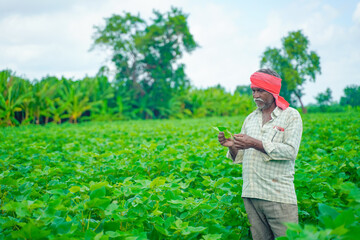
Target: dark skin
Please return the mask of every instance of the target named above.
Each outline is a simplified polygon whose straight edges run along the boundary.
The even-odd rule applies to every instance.
[[[228,147],[231,154],[235,158],[237,154],[238,150],[244,149],[253,148],[264,153],[266,153],[264,149],[262,141],[249,136],[245,134],[234,134],[234,139],[229,138],[225,138],[224,133],[219,131],[218,139],[219,143],[223,146]],[[263,125],[272,119],[271,114],[276,107],[275,100],[273,96],[268,92],[262,89],[258,88],[252,88],[253,97],[258,107],[262,113],[262,123]]]

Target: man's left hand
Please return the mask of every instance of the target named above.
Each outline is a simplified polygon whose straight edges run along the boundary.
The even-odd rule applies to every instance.
[[[235,147],[239,149],[244,149],[253,148],[264,153],[266,153],[264,149],[263,144],[261,141],[249,136],[245,134],[234,134],[234,147]]]
[[[252,142],[253,138],[245,134],[234,134],[234,146],[240,149],[247,149],[252,147]]]

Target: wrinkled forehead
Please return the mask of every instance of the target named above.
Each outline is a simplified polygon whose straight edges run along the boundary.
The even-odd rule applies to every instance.
[[[251,87],[251,90],[254,91],[264,91],[269,92],[265,90],[266,89],[255,87]]]

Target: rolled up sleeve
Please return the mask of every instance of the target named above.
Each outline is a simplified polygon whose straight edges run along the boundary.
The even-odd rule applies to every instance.
[[[263,141],[263,146],[267,156],[264,156],[264,161],[275,160],[295,160],[299,150],[302,134],[302,121],[299,113],[292,118],[291,118],[287,127],[284,131],[284,140],[281,142]]]

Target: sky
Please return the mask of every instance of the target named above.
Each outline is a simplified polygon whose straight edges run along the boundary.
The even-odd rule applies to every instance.
[[[350,0],[343,1],[333,0],[281,0],[275,1],[205,0],[34,0],[0,0],[0,70],[10,69],[19,75],[31,80],[40,79],[48,75],[78,79],[96,74],[101,66],[110,64],[111,52],[98,49],[90,50],[93,42],[94,26],[103,26],[106,18],[126,12],[139,15],[144,19],[150,22],[154,9],[164,13],[169,11],[172,6],[180,8],[188,15],[188,23],[190,30],[200,47],[191,53],[186,55],[179,61],[186,64],[186,73],[193,86],[203,88],[220,84],[228,91],[233,92],[238,85],[248,85],[250,75],[260,68],[261,54],[269,47],[281,47],[281,39],[291,31],[302,30],[310,41],[309,50],[315,51],[320,57],[321,74],[316,76],[316,83],[310,82],[305,84],[303,102],[307,104],[316,102],[315,96],[328,88],[332,89],[333,100],[339,101],[345,87],[352,84],[360,85],[360,1]]]

